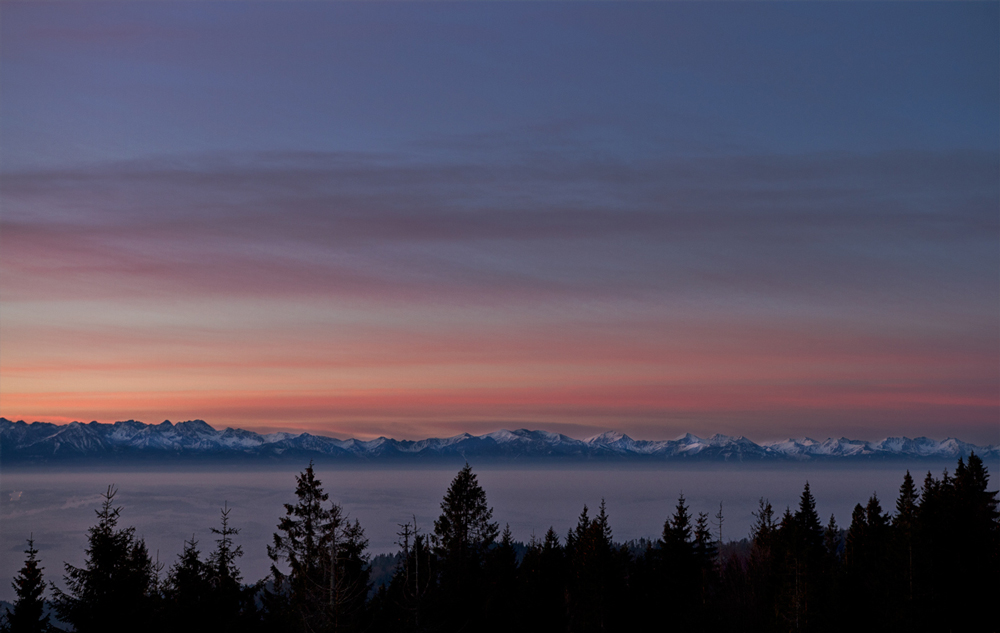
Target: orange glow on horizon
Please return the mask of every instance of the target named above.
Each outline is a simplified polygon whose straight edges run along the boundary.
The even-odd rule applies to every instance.
[[[200,417],[221,428],[228,426],[247,428],[309,428],[317,432],[365,437],[372,434],[372,429],[403,428],[410,440],[430,436],[440,423],[495,421],[495,429],[516,423],[534,428],[546,428],[569,423],[601,429],[634,425],[645,428],[652,419],[669,423],[664,431],[683,430],[683,420],[731,419],[740,416],[786,418],[839,411],[866,412],[866,416],[904,412],[957,411],[974,423],[988,424],[998,406],[997,397],[981,393],[921,393],[908,386],[876,389],[847,386],[820,389],[809,385],[732,385],[720,386],[645,386],[435,390],[375,389],[343,393],[234,391],[209,393],[197,391],[166,392],[13,394],[3,397],[7,418],[59,422],[96,420],[106,422],[135,418],[151,423],[167,418],[178,421]],[[20,414],[33,411],[43,412],[34,416]]]

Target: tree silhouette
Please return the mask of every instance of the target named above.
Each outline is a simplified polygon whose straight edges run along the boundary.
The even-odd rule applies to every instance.
[[[830,519],[824,531],[823,535],[824,547],[832,560],[839,560],[840,556],[841,531],[836,521],[835,515],[831,514]]]
[[[34,548],[33,535],[27,539],[28,546],[25,552],[27,556],[24,565],[15,578],[12,584],[17,597],[13,605],[13,610],[6,608],[6,620],[0,630],[12,633],[39,633],[50,630],[49,616],[44,613],[44,601],[43,597],[45,586],[42,575],[43,567],[41,567],[37,558],[38,550]]]
[[[698,589],[698,597],[700,608],[700,616],[703,621],[708,614],[708,605],[713,593],[716,583],[716,565],[717,549],[709,528],[709,517],[707,513],[701,511],[696,519],[694,534],[694,552],[697,569],[696,585]]]
[[[337,631],[354,629],[364,617],[364,606],[370,586],[365,534],[358,522],[350,523],[338,504],[332,503],[329,508],[323,506],[330,496],[323,491],[311,462],[304,472],[296,477],[297,504],[285,504],[286,515],[280,519],[272,544],[267,549],[276,593],[270,594],[267,600],[273,626],[305,631]],[[278,567],[287,564],[287,574]]]
[[[676,553],[686,555],[692,551],[690,546],[692,534],[691,516],[683,494],[680,494],[674,515],[665,522],[661,542],[661,547],[666,550],[676,550]]]
[[[795,519],[799,544],[810,552],[816,552],[820,550],[823,540],[823,528],[816,510],[816,503],[807,480],[800,498],[799,510],[795,513]]]
[[[135,538],[135,527],[117,528],[121,508],[113,505],[117,490],[110,485],[104,494],[101,509],[96,511],[98,523],[88,530],[88,544],[85,566],[80,568],[65,563],[66,574],[64,578],[68,593],[53,586],[55,608],[61,619],[73,625],[77,633],[133,631],[153,628],[154,603],[157,597],[157,567],[152,561],[143,540]]]
[[[163,591],[164,597],[164,617],[167,629],[174,630],[196,627],[211,620],[213,608],[213,588],[210,578],[210,568],[201,558],[198,543],[192,535],[191,540],[185,541],[182,553],[178,555],[178,560],[169,569]]]
[[[794,630],[814,630],[823,622],[825,613],[824,592],[829,566],[830,557],[824,545],[824,531],[816,510],[816,504],[807,481],[801,496],[798,510],[793,514],[787,508],[779,530],[779,541],[784,550],[780,579],[778,612],[783,623]]]
[[[211,586],[213,609],[212,619],[213,629],[222,631],[242,629],[257,618],[254,596],[260,588],[258,583],[245,588],[242,583],[242,575],[235,561],[243,555],[242,547],[235,544],[233,538],[240,533],[240,529],[229,526],[229,515],[232,509],[225,503],[220,512],[220,528],[211,528],[211,533],[217,536],[215,550],[209,554],[206,564],[207,578]]]
[[[524,621],[527,627],[533,630],[544,631],[566,630],[566,590],[567,576],[565,552],[553,527],[549,527],[541,543],[533,538],[520,565],[520,575],[525,597],[525,616]]]
[[[953,498],[947,505],[952,513],[950,517],[955,549],[960,565],[950,580],[950,598],[956,609],[965,610],[957,619],[962,628],[975,627],[975,620],[968,614],[973,614],[1000,594],[1000,516],[998,512],[997,491],[987,491],[989,476],[980,457],[973,453],[968,458],[967,463],[959,459],[950,493]]]
[[[519,620],[520,610],[510,608],[519,601],[518,588],[518,562],[509,523],[503,531],[499,542],[487,554],[484,570],[487,583],[486,602],[484,610],[485,617],[483,630],[500,632],[524,630]]]
[[[617,628],[621,607],[624,601],[626,562],[627,552],[623,555],[614,545],[605,502],[602,498],[597,516],[590,520],[586,505],[579,518],[577,526],[567,545],[570,572],[569,585],[570,600],[569,609],[569,629],[576,631],[604,631]]]
[[[769,501],[761,497],[756,511],[752,512],[754,519],[750,534],[750,550],[746,565],[745,593],[741,597],[745,609],[741,619],[745,620],[749,630],[769,630],[773,621],[777,593],[778,568],[783,556],[783,549],[779,537],[773,506]]]
[[[498,524],[492,521],[492,509],[488,505],[486,495],[470,466],[466,464],[453,479],[441,503],[441,514],[434,524],[434,536],[435,552],[440,561],[440,586],[444,602],[442,613],[451,626],[460,627],[479,619],[484,600],[485,580],[482,569],[487,552],[494,543],[498,534]]]
[[[239,534],[240,530],[229,526],[229,516],[231,509],[226,502],[221,511],[221,528],[211,528],[211,532],[221,538],[216,539],[216,548],[209,557],[208,563],[213,577],[213,583],[217,586],[223,588],[238,588],[242,579],[241,573],[235,563],[236,559],[243,555],[242,547],[234,544],[233,537]]]
[[[658,544],[655,579],[659,587],[660,599],[676,612],[674,619],[679,627],[686,628],[692,626],[697,617],[697,608],[702,602],[702,577],[700,563],[694,540],[696,525],[692,525],[692,518],[684,495],[680,493],[673,515],[665,521],[662,534]],[[702,538],[709,538],[703,533]],[[707,524],[703,528],[707,530]]]
[[[412,521],[398,525],[400,530],[397,534],[401,549],[396,570],[388,586],[384,586],[375,596],[376,630],[407,631],[420,631],[426,629],[426,624],[436,614],[428,614],[434,607],[433,601],[437,596],[437,561],[425,535],[420,533],[415,516]]]
[[[455,477],[448,489],[441,504],[442,515],[435,522],[435,536],[441,557],[446,561],[446,566],[481,556],[494,542],[498,533],[498,524],[491,521],[493,509],[488,507],[486,496],[470,466],[466,464]]]

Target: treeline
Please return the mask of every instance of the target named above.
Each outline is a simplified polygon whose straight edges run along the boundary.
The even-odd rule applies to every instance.
[[[287,504],[267,553],[272,563],[270,577],[252,584],[243,582],[237,563],[242,553],[224,507],[212,550],[204,555],[193,538],[168,570],[155,563],[133,527],[120,527],[114,487],[108,489],[89,534],[84,567],[65,565],[64,590],[44,583],[37,549],[29,538],[25,564],[13,582],[18,598],[3,620],[4,631],[54,631],[46,607],[46,592],[55,615],[80,633],[181,630],[307,632],[359,631],[627,631],[655,629],[674,631],[997,631],[996,600],[1000,593],[1000,520],[996,492],[988,491],[988,473],[975,454],[939,479],[928,473],[919,490],[907,471],[891,515],[876,496],[855,507],[848,529],[841,529],[832,516],[824,527],[807,482],[797,507],[780,515],[762,498],[744,547],[723,546],[711,519],[705,512],[693,516],[682,495],[658,539],[642,546],[616,544],[604,503],[593,513],[585,505],[575,527],[562,537],[550,528],[542,540],[531,539],[520,558],[508,527],[501,531],[477,478],[467,464],[448,487],[432,532],[421,532],[413,522],[400,526],[400,550],[391,579],[374,590],[364,530],[322,491],[311,464],[296,479],[296,504]]]

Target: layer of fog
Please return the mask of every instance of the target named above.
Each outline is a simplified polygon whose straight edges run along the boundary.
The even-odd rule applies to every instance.
[[[906,469],[910,469],[919,485],[929,469],[937,476],[955,464],[916,462],[839,465],[806,464],[733,467],[714,465],[643,467],[584,467],[517,469],[485,466],[474,468],[501,527],[508,522],[516,540],[541,537],[550,525],[562,536],[575,524],[584,504],[595,509],[604,498],[616,540],[657,537],[683,492],[693,513],[706,512],[713,516],[723,503],[725,541],[747,536],[759,498],[768,498],[779,515],[786,506],[797,507],[804,483],[808,480],[825,523],[832,513],[843,528],[849,524],[852,507],[877,492],[885,511],[891,511]],[[135,526],[137,535],[145,539],[152,555],[169,567],[181,550],[185,539],[197,538],[204,553],[215,547],[209,528],[218,526],[219,512],[225,502],[231,507],[231,524],[241,530],[237,540],[246,553],[239,563],[247,582],[266,576],[270,565],[265,552],[285,503],[294,503],[295,470],[122,471],[5,469],[0,482],[0,599],[13,599],[10,581],[24,561],[25,539],[32,533],[48,580],[61,585],[64,561],[78,566],[84,564],[87,529],[94,524],[102,493],[111,483],[119,489],[115,499],[122,507],[120,526]],[[422,533],[432,532],[443,494],[458,468],[440,466],[415,469],[339,469],[316,467],[326,492],[364,526],[373,553],[396,551],[398,525],[414,519]],[[988,464],[991,473],[997,473],[997,464]]]

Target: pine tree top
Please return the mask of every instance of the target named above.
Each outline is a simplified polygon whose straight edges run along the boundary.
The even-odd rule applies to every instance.
[[[452,481],[441,503],[442,514],[435,522],[435,536],[441,548],[446,551],[461,551],[489,547],[495,540],[499,531],[497,523],[491,521],[494,510],[488,506],[486,495],[470,465],[466,464]]]

